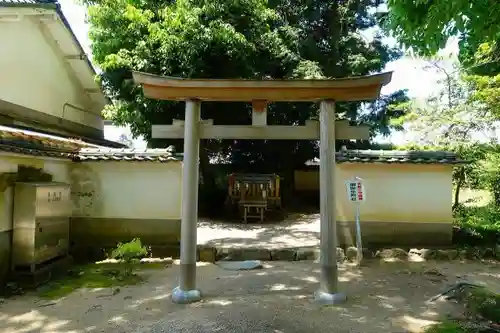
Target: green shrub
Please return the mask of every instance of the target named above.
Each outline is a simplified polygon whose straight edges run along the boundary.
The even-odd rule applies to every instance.
[[[491,292],[483,288],[474,288],[468,292],[466,296],[467,306],[469,313],[475,317],[481,317],[490,321],[496,323],[500,322],[500,295]]]
[[[126,243],[119,243],[116,248],[112,252],[111,257],[123,261],[127,266],[125,274],[129,276],[132,272],[132,264],[137,261],[144,257],[148,254],[147,247],[143,246],[141,241],[139,238],[135,238],[131,241]]]
[[[455,224],[462,232],[461,238],[463,239],[457,241],[460,243],[464,242],[468,243],[467,238],[470,239],[474,238],[484,245],[489,244],[496,244],[499,239],[500,241],[500,209],[491,204],[482,207],[476,206],[468,206],[460,205],[454,212]]]

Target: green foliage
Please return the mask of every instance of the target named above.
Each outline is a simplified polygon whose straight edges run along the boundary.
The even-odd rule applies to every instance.
[[[147,248],[143,246],[139,238],[134,238],[132,241],[124,243],[119,243],[116,248],[112,252],[111,257],[115,259],[121,260],[127,263],[130,263],[145,257],[148,253]]]
[[[482,179],[484,185],[485,183],[485,188],[489,189],[493,195],[495,205],[500,206],[500,153],[497,148],[496,150],[492,150],[486,153],[483,160],[481,160],[479,165],[482,171]]]
[[[135,238],[131,241],[126,243],[119,243],[116,248],[112,251],[111,258],[120,260],[124,263],[125,267],[124,273],[126,276],[133,275],[133,264],[137,262],[148,254],[147,247],[143,246],[139,238]]]
[[[470,98],[471,100],[480,105],[487,110],[489,115],[496,120],[500,119],[500,75],[490,76],[470,75],[465,77],[465,79],[471,87],[472,92]]]
[[[500,209],[492,204],[484,206],[466,205],[460,204],[454,211],[454,221],[457,228],[454,237],[454,243],[460,246],[495,246],[500,240]],[[498,254],[495,254],[499,260]]]
[[[342,2],[313,0],[306,5],[292,2],[257,0],[222,1],[192,0],[169,1],[137,0],[95,0],[86,2],[89,6],[90,35],[94,60],[103,72],[99,80],[115,103],[106,109],[106,116],[118,124],[129,124],[134,135],[144,135],[146,139],[151,139],[151,124],[168,124],[174,119],[184,119],[184,103],[152,100],[144,98],[142,90],[131,81],[130,70],[137,70],[156,74],[189,78],[236,78],[263,79],[340,77],[369,74],[382,70],[386,63],[400,56],[400,52],[383,44],[380,31],[372,42],[368,42],[359,34],[359,30],[375,28],[377,20],[374,10],[379,5],[379,0],[367,0]],[[315,141],[290,141],[208,140],[202,143],[201,153],[213,156],[228,156],[231,162],[242,165],[268,163],[277,170],[290,168],[316,156],[318,152]],[[398,126],[390,126],[390,118],[402,115],[403,110],[389,109],[389,105],[406,100],[406,92],[400,91],[367,105],[368,112],[360,113],[361,103],[342,103],[337,106],[340,116],[359,122],[363,121],[373,125],[373,132],[386,134]],[[307,103],[279,103],[268,106],[268,123],[284,125],[303,124],[305,120],[317,118],[317,106]],[[207,103],[203,103],[202,118],[213,119],[216,124],[247,124],[251,120],[250,106],[244,103]],[[150,146],[180,145],[178,140],[149,140]],[[201,158],[202,170],[208,158]]]
[[[485,288],[473,288],[467,292],[466,299],[467,297],[467,309],[470,315],[475,318],[485,319],[494,323],[500,323],[500,295],[491,292]]]
[[[424,333],[467,333],[467,330],[465,329],[458,323],[450,321],[444,321],[446,322],[436,323],[438,324],[431,325],[425,329]]]
[[[470,59],[481,44],[485,42],[497,40],[500,35],[500,2],[485,0],[472,1],[466,0],[442,1],[420,0],[387,0],[387,6],[389,10],[384,19],[384,26],[392,32],[397,39],[407,47],[411,47],[417,52],[424,55],[433,55],[442,48],[450,37],[460,36],[460,50],[462,55]]]

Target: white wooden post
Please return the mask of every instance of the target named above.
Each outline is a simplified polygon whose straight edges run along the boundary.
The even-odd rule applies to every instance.
[[[199,135],[201,104],[200,100],[188,100],[186,103],[186,110],[184,130],[184,153],[183,164],[182,187],[181,245],[180,260],[180,277],[179,286],[174,289],[172,293],[172,302],[183,304],[199,301],[201,297],[200,291],[196,289],[196,268],[197,236],[198,206],[198,190],[199,174],[198,170],[199,150]]]
[[[257,100],[256,101],[252,101],[252,125],[255,126],[266,126],[267,124],[267,101]]]
[[[338,292],[338,276],[336,252],[337,243],[336,222],[335,191],[335,102],[330,100],[321,102],[320,109],[320,248],[321,282],[320,288],[315,294],[315,299],[318,303],[325,304],[336,304],[344,302],[346,299],[346,295]]]

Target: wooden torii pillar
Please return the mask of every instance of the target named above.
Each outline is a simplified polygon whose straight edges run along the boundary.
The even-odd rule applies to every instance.
[[[320,288],[315,294],[316,301],[322,304],[335,304],[345,301],[346,296],[338,291],[338,279],[336,251],[337,246],[335,196],[335,139],[369,139],[369,131],[368,127],[352,127],[346,122],[335,122],[335,101],[349,101],[372,100],[378,98],[382,86],[390,83],[392,72],[368,76],[328,80],[259,80],[191,79],[165,77],[138,72],[133,72],[135,83],[142,84],[145,96],[154,99],[186,101],[186,121],[174,120],[173,125],[152,125],[152,138],[184,138],[184,156],[182,190],[180,284],[172,291],[172,300],[176,303],[189,303],[201,300],[201,293],[196,286],[196,265],[198,198],[198,160],[200,139],[261,139],[320,140],[320,243],[321,283]],[[267,102],[302,102],[320,102],[320,122],[308,121],[305,126],[267,126]],[[253,104],[252,125],[213,125],[212,120],[200,120],[201,101],[230,101],[249,102]]]

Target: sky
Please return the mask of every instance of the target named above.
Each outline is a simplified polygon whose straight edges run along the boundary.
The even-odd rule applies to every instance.
[[[408,56],[406,56],[398,60],[390,63],[386,67],[385,71],[393,71],[393,75],[391,83],[382,88],[383,95],[401,89],[408,89],[408,95],[413,98],[423,99],[435,92],[438,87],[437,80],[440,78],[438,74],[431,72],[422,70],[425,61]],[[75,0],[59,0],[64,14],[69,22],[75,34],[79,40],[87,54],[91,57],[90,44],[88,37],[88,26],[85,21],[86,13],[85,8],[77,4]],[[396,132],[386,139],[380,138],[376,141],[388,141],[397,144],[403,144],[411,140],[415,133]],[[105,126],[105,133],[106,139],[116,141],[122,133],[130,135],[130,131],[125,128],[117,128],[113,126]],[[458,47],[456,41],[451,41],[442,52],[444,54],[456,54]],[[144,140],[140,139],[134,141],[134,146],[137,145],[141,148],[146,146]],[[369,38],[369,32],[365,35]],[[395,43],[392,39],[389,43]]]

